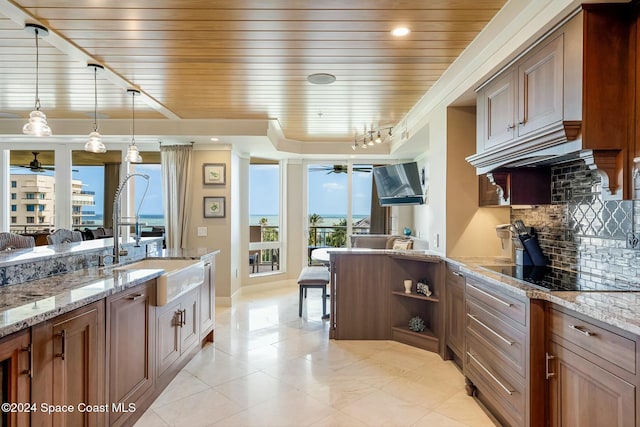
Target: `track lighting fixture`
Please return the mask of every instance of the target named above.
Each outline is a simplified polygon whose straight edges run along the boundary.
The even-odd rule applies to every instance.
[[[377,144],[381,144],[386,138],[392,136],[392,126],[387,126],[378,128],[374,128],[372,125],[369,130],[365,125],[363,134],[359,135],[356,133],[352,147],[354,151],[359,148],[365,149],[369,147],[373,146]],[[387,135],[383,136],[381,131],[388,131]]]

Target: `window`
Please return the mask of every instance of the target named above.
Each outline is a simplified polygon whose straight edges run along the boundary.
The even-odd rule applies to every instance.
[[[17,181],[13,181],[12,179],[11,184],[11,188],[17,188]]]
[[[267,160],[253,158],[250,163],[249,172],[249,212],[250,216],[248,268],[250,274],[264,274],[281,270],[280,260],[284,254],[281,253],[282,223],[280,189],[280,164],[276,162]]]
[[[26,205],[26,208],[27,212],[35,212],[35,206],[37,205]]]
[[[45,210],[45,205],[39,205],[38,207],[38,211],[40,212],[44,212]]]
[[[36,198],[36,195],[33,193],[26,193],[26,199],[31,200],[32,200]]]
[[[12,200],[16,200],[17,198],[17,193],[11,193],[11,198]]]
[[[34,224],[35,222],[35,217],[31,216],[27,216],[26,219],[27,224]]]
[[[145,223],[142,231],[148,230],[152,231],[154,227],[165,227],[163,200],[161,169],[161,164],[136,164],[134,169],[136,173],[145,174],[149,176],[149,183],[147,191],[145,195],[146,181],[139,177],[135,177],[134,194],[135,205],[132,209],[139,209],[140,215],[140,222]]]
[[[11,219],[11,223],[13,224],[17,224],[17,218],[16,216],[12,216]]]
[[[13,204],[15,205],[11,205],[11,211],[13,212],[17,212],[17,205]]]

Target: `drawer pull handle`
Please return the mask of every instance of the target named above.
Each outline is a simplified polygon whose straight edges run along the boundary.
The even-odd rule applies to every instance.
[[[467,313],[467,316],[476,322],[494,335],[508,345],[511,346],[516,343],[514,341],[510,341],[504,337],[487,325],[481,321],[475,316],[471,314]]]
[[[569,325],[570,328],[589,337],[596,336],[597,334],[588,330],[581,326],[571,325]]]
[[[61,337],[61,352],[55,354],[55,357],[60,357],[62,361],[66,359],[65,358],[66,336],[64,328],[62,331],[57,335]]]
[[[459,277],[463,277],[465,276],[461,273],[456,271],[452,271],[452,274],[455,276]]]
[[[133,295],[128,297],[128,299],[132,301],[136,301],[144,297],[144,294],[136,294],[138,295]]]
[[[514,390],[511,390],[504,385],[485,367],[483,366],[481,362],[477,359],[469,352],[467,352],[467,354],[480,368],[486,372],[486,374],[490,376],[504,391],[510,395],[513,395]]]
[[[555,376],[556,374],[550,371],[550,360],[555,359],[555,356],[552,355],[548,353],[545,353],[546,360],[545,367],[545,376],[548,381],[550,378]]]
[[[466,284],[473,289],[503,305],[508,307],[512,307],[512,304],[505,301],[481,289],[470,284]]]

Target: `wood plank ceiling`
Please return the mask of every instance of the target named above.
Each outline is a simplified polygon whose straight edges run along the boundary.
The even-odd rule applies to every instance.
[[[181,119],[278,119],[287,138],[302,141],[348,141],[365,127],[396,124],[426,92],[504,4],[506,0],[325,0],[316,2],[288,0],[129,0],[125,2],[98,0],[79,2],[75,0],[0,0],[18,7],[74,46],[143,92]],[[49,118],[85,118],[93,116],[93,74],[83,65],[49,44],[46,38],[40,41],[40,96],[43,110]],[[0,17],[0,118],[27,117],[34,104],[35,72],[35,40],[14,17]],[[99,111],[102,116],[112,118],[131,118],[131,101],[122,88],[98,76]],[[310,73],[335,74],[336,82],[330,85],[312,85],[305,80]],[[136,118],[163,118],[163,112],[136,102]],[[393,37],[389,32],[402,24],[412,31],[406,37]]]

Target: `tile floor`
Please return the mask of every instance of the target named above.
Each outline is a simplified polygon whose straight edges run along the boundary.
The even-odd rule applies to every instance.
[[[337,341],[328,339],[328,321],[321,321],[320,290],[310,290],[302,319],[298,317],[298,289],[296,285],[244,296],[234,308],[217,308],[215,343],[207,346],[183,369],[137,423],[135,427],[190,426],[425,426],[440,427],[495,426],[474,400],[465,394],[463,376],[453,364],[442,360],[438,355],[391,341]]]

